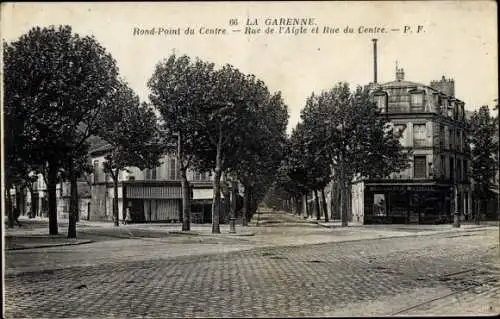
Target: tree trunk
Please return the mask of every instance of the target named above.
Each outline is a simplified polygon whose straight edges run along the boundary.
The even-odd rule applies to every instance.
[[[246,184],[244,187],[243,209],[242,207],[242,226],[248,226],[248,222],[247,218],[249,209],[249,189]]]
[[[215,171],[213,183],[213,192],[214,196],[212,206],[212,233],[220,233],[219,219],[220,213],[220,184],[221,172],[220,168],[216,168]]]
[[[220,126],[219,128],[218,137],[216,149],[216,159],[215,164],[216,166],[214,171],[213,190],[214,193],[212,207],[212,233],[220,233],[219,216],[220,218],[220,182],[222,170],[221,150],[222,146],[222,130]]]
[[[56,192],[57,180],[57,173],[58,169],[54,163],[49,163],[48,176],[47,181],[48,201],[49,233],[51,235],[58,235],[57,209],[57,196]]]
[[[226,174],[224,174],[224,176],[223,180],[224,186],[222,190],[224,196],[223,205],[223,214],[221,214],[221,219],[223,223],[227,223],[229,220],[231,207],[229,185],[227,181]]]
[[[115,226],[119,226],[119,218],[118,197],[118,171],[116,171],[111,174],[112,175],[113,183],[113,191],[112,212]],[[123,221],[127,220],[126,219],[126,212],[125,210],[122,212],[123,216]]]
[[[296,210],[296,214],[299,216],[301,216],[302,212],[302,208],[300,204],[301,204],[299,196],[296,196],[295,198]]]
[[[315,202],[316,214],[316,219],[319,220],[321,219],[320,208],[319,202],[318,193],[316,189],[314,189]]]
[[[330,194],[330,217],[333,221],[335,218],[334,209],[335,209],[334,205],[335,205],[336,198],[335,185],[335,181],[333,180],[331,181]]]
[[[7,211],[8,219],[8,228],[13,228],[14,226],[14,214],[12,204],[12,200],[10,194],[10,190],[12,187],[11,183],[10,185],[6,185],[5,192],[6,207]]]
[[[231,213],[230,218],[236,218],[237,210],[237,204],[238,194],[237,190],[238,186],[237,182],[233,180],[231,183],[231,188],[232,192],[231,197]]]
[[[34,218],[36,215],[36,207],[34,201],[35,196],[35,192],[32,185],[31,187],[29,187],[30,196],[31,202],[30,214],[30,218]]]
[[[191,211],[191,192],[189,183],[187,179],[187,169],[183,167],[181,171],[181,176],[182,198],[182,210],[183,216],[182,231],[190,231]]]
[[[482,198],[479,198],[478,201],[478,207],[477,211],[475,215],[475,224],[478,225],[480,224],[480,218],[482,211]]]
[[[69,174],[70,184],[70,191],[69,214],[69,220],[68,231],[67,238],[76,238],[76,222],[78,210],[78,201],[77,182],[77,178],[73,168],[73,162],[74,161],[70,160]]]
[[[348,226],[347,213],[347,193],[346,184],[347,184],[343,178],[341,188],[341,199],[340,203],[341,219],[341,225],[342,227],[346,227]]]
[[[252,216],[257,213],[258,206],[257,199],[255,195],[255,193],[252,189],[251,196],[251,212]]]
[[[324,192],[324,188],[321,189],[322,203],[322,207],[323,209],[325,222],[329,222],[328,213],[327,207],[325,194]]]
[[[303,196],[304,206],[304,218],[308,218],[309,216],[308,199],[308,195],[306,192]]]
[[[254,211],[253,210],[253,199],[252,201],[253,196],[253,192],[251,187],[248,187],[248,211],[247,220],[248,222],[252,219]]]

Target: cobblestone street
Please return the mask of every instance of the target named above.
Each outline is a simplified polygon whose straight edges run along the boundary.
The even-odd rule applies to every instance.
[[[102,246],[85,245],[14,251],[6,252],[7,268],[5,283],[5,316],[9,318],[30,317],[36,318],[47,317],[268,317],[295,316],[465,314],[496,314],[500,312],[500,301],[498,227],[458,233],[442,233],[417,237],[377,238],[309,245],[265,247],[253,244],[243,238],[218,238],[212,242],[196,244],[196,239],[185,237],[190,243],[169,242],[164,238],[123,239],[97,243]],[[30,262],[39,264],[44,258],[49,266],[30,272],[25,266]],[[316,227],[308,231],[317,232]]]

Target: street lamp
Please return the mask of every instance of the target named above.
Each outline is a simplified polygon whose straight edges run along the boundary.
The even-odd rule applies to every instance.
[[[453,194],[454,200],[453,198],[454,204],[454,210],[453,223],[453,227],[459,228],[460,226],[460,213],[458,207],[458,190],[456,176],[456,168],[452,173]]]
[[[236,219],[234,213],[235,213],[236,205],[236,199],[237,197],[236,192],[231,186],[231,191],[230,196],[232,197],[231,206],[232,204],[230,215],[230,228],[229,233],[236,233],[235,224]]]

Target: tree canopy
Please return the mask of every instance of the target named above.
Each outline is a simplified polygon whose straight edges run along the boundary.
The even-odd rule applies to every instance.
[[[6,112],[9,116],[7,126],[12,125],[12,129],[8,129],[6,139],[18,143],[18,148],[8,148],[10,158],[22,158],[24,163],[48,164],[49,222],[49,234],[57,234],[57,220],[55,190],[58,170],[75,156],[80,153],[86,141],[95,131],[97,118],[102,109],[107,105],[117,82],[118,69],[115,61],[93,37],[74,34],[70,26],[51,26],[42,28],[38,27],[32,29],[17,40],[10,43],[4,43],[4,84]],[[26,161],[26,153],[29,153],[30,160]],[[13,166],[17,161],[12,161]]]

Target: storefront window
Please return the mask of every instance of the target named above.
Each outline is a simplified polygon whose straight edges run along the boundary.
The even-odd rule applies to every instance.
[[[386,205],[385,194],[374,194],[373,211],[374,215],[377,216],[386,216],[387,214]]]

